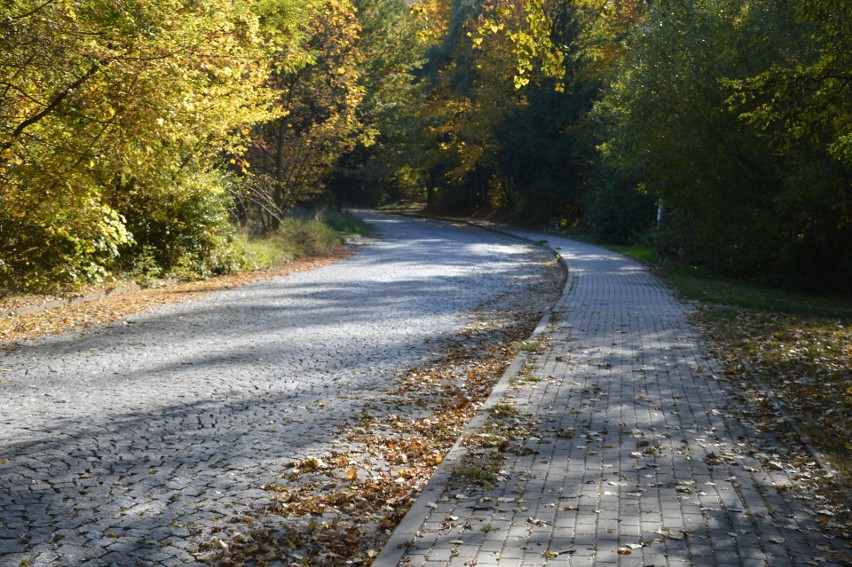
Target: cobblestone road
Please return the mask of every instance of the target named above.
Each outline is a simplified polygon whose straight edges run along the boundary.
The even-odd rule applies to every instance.
[[[833,525],[832,515],[808,483],[821,473],[800,446],[788,446],[740,418],[742,413],[725,373],[705,353],[683,305],[641,265],[603,249],[560,238],[515,231],[532,239],[545,238],[565,256],[569,271],[564,296],[536,335],[547,346],[515,362],[470,426],[467,445],[458,445],[443,463],[374,563],[374,567],[636,566],[765,567],[849,565],[852,551],[841,526]]]
[[[436,223],[369,214],[383,237],[351,258],[328,267],[160,309],[86,335],[64,335],[22,344],[17,351],[0,352],[0,565],[180,565],[192,563],[198,539],[215,520],[252,508],[265,497],[259,486],[274,480],[285,462],[322,452],[339,425],[387,387],[405,370],[423,361],[464,326],[476,305],[505,292],[523,292],[534,248],[493,234]]]

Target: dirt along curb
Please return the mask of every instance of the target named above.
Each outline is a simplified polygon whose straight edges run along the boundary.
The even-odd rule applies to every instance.
[[[8,317],[38,313],[45,310],[58,307],[76,305],[93,301],[109,296],[120,295],[136,291],[142,290],[144,287],[137,284],[129,284],[101,291],[68,297],[37,304],[27,305],[17,308],[7,309],[0,312],[0,317]],[[178,283],[180,280],[169,280],[162,285],[172,285]]]
[[[375,567],[396,567],[405,554],[408,545],[413,541],[438,497],[450,481],[455,469],[469,453],[469,448],[462,442],[488,422],[489,411],[496,407],[509,389],[512,380],[520,374],[528,358],[525,352],[520,351],[506,369],[488,397],[462,432],[424,488],[371,565]],[[458,222],[540,246],[553,253],[566,276],[561,293],[549,311],[544,314],[527,340],[533,341],[544,336],[553,315],[553,307],[560,303],[571,284],[567,263],[559,252],[548,244],[536,241],[491,227],[481,225],[472,221],[433,217],[420,217],[451,222]]]

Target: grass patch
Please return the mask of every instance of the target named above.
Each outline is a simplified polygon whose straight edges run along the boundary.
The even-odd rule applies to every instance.
[[[528,372],[523,372],[525,373],[512,377],[509,382],[514,385],[519,385],[539,383],[544,381],[544,379],[540,377]]]
[[[493,485],[498,479],[500,469],[504,461],[503,455],[496,451],[485,453],[466,455],[459,464],[455,466],[452,472],[454,481],[463,484],[472,484],[482,486],[486,486]]]
[[[495,417],[500,418],[511,417],[519,415],[520,411],[509,402],[504,400],[497,403],[491,410],[491,415]]]
[[[320,220],[334,230],[344,236],[355,235],[366,235],[369,231],[369,227],[359,218],[351,214],[333,209],[329,209],[323,213]]]
[[[519,348],[520,351],[534,353],[542,351],[547,347],[543,342],[534,340],[532,341],[524,341],[520,343]]]
[[[836,296],[823,296],[796,292],[751,282],[726,278],[709,271],[690,267],[661,269],[660,274],[671,283],[680,298],[713,304],[766,312],[794,314],[809,317],[823,317],[848,321],[852,321],[852,298]]]
[[[653,247],[642,245],[620,245],[605,243],[591,235],[583,232],[571,231],[564,231],[560,234],[567,238],[581,242],[595,245],[603,247],[629,257],[649,266],[657,266],[659,259],[657,252]]]
[[[377,210],[386,211],[397,211],[401,210],[408,211],[418,211],[424,209],[426,203],[404,200],[401,200],[387,203],[377,207]]]
[[[276,232],[259,237],[241,236],[237,241],[236,246],[245,260],[246,267],[252,269],[265,269],[279,267],[297,259],[327,254],[340,246],[348,235],[362,235],[368,233],[368,227],[359,219],[351,215],[336,211],[328,211],[322,216],[322,220],[301,218],[285,218]]]
[[[609,247],[615,251],[649,266],[655,266],[659,261],[659,257],[657,251],[652,247],[637,245],[631,246],[613,245]]]

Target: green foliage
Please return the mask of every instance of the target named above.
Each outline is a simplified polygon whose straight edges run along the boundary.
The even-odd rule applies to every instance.
[[[562,80],[542,79],[529,86],[525,91],[525,104],[507,114],[505,121],[495,129],[499,143],[498,159],[500,175],[511,180],[517,197],[508,203],[518,216],[541,224],[558,223],[563,226],[575,225],[585,219],[585,180],[590,156],[594,151],[586,118],[599,87],[599,81],[587,73],[587,61],[578,55],[563,59]],[[559,11],[551,10],[548,20],[550,24],[550,40],[555,44],[576,47],[580,36],[581,15],[577,9],[565,4]]]
[[[491,2],[483,4],[434,0],[425,4],[423,10],[443,10],[446,26],[445,36],[429,52],[429,60],[423,71],[427,96],[418,116],[407,121],[397,136],[389,140],[397,187],[407,193],[389,192],[387,198],[392,201],[403,197],[425,200],[430,207],[462,213],[492,207],[521,219],[538,223],[575,225],[585,217],[586,179],[594,153],[594,138],[587,116],[601,83],[599,56],[586,28],[593,25],[601,7],[578,3],[550,2]]]
[[[246,266],[254,269],[279,267],[295,259],[327,253],[340,245],[343,240],[341,234],[324,222],[314,219],[287,217],[281,221],[279,228],[275,231],[259,237],[240,236],[236,246],[241,252]]]
[[[728,100],[730,108],[744,122],[758,129],[765,144],[765,150],[776,155],[777,194],[774,200],[782,236],[783,266],[810,285],[839,288],[852,289],[852,208],[852,72],[852,4],[827,0],[805,0],[797,4],[795,33],[802,38],[802,44],[789,49],[768,68],[753,76],[724,81],[734,92]]]
[[[66,213],[58,218],[65,223],[60,225],[55,217],[44,217],[34,214],[23,218],[7,211],[0,214],[0,287],[22,291],[43,291],[62,283],[80,283],[100,280],[113,266],[118,255],[118,246],[132,241],[118,215],[113,209],[89,201],[88,206],[81,206],[76,210],[77,216],[68,218]]]
[[[398,0],[356,0],[357,15],[361,30],[358,44],[364,57],[360,61],[360,82],[364,90],[364,98],[359,107],[358,116],[365,130],[370,133],[370,145],[360,144],[340,160],[331,188],[339,204],[358,203],[376,204],[401,198],[420,198],[424,177],[416,164],[425,126],[419,114],[424,102],[425,83],[416,81],[417,72],[424,63],[429,23],[423,3],[410,6]]]
[[[27,290],[99,280],[119,266],[145,273],[214,275],[240,266],[231,219],[257,234],[275,230],[303,203],[416,201],[462,213],[496,208],[521,220],[570,228],[586,221],[596,236],[623,244],[641,238],[653,217],[653,201],[667,209],[664,228],[654,234],[660,248],[686,251],[691,260],[732,275],[822,289],[852,287],[852,182],[851,5],[835,0],[674,0],[663,3],[634,0],[490,0],[424,0],[410,6],[401,0],[169,0],[110,2],[12,0],[0,5],[0,286]]]
[[[369,231],[369,227],[359,218],[351,214],[333,209],[326,209],[318,216],[321,221],[335,231],[343,235],[366,235]]]
[[[624,245],[637,242],[653,228],[656,208],[653,199],[637,190],[633,185],[611,177],[601,181],[594,194],[593,200],[589,207],[588,224],[592,234],[604,242]]]
[[[150,254],[165,274],[178,268],[186,276],[188,271],[202,277],[230,272],[238,267],[239,263],[231,246],[236,231],[230,221],[231,198],[227,190],[229,181],[227,177],[217,172],[204,175],[192,175],[175,179],[174,185],[167,190],[153,196],[150,191],[127,188],[123,195],[122,209],[128,227],[135,237],[135,246],[124,251],[135,265],[136,256]]]
[[[0,5],[0,201],[4,212],[0,256],[11,285],[25,288],[57,281],[77,284],[103,277],[114,264],[116,251],[128,249],[135,236],[125,225],[126,190],[134,191],[139,201],[161,199],[183,180],[213,172],[223,152],[240,152],[242,127],[267,117],[270,93],[262,87],[267,69],[254,65],[262,49],[249,1],[204,0],[192,3],[170,0],[150,2],[89,2],[17,0]]]
[[[360,27],[354,5],[348,0],[325,0],[303,3],[297,22],[292,19],[293,15],[277,4],[264,2],[259,6],[262,16],[261,32],[272,47],[267,54],[270,74],[266,85],[277,95],[271,105],[276,110],[274,119],[258,124],[253,130],[243,170],[253,173],[238,198],[248,220],[261,223],[266,230],[276,229],[281,220],[298,204],[324,199],[328,183],[341,157],[361,143],[371,144],[373,134],[361,121],[358,112],[364,98],[360,67],[363,57],[360,47]],[[281,42],[293,34],[296,41]]]
[[[157,252],[155,248],[149,245],[145,245],[133,259],[131,267],[127,273],[131,277],[140,285],[144,287],[153,287],[158,282],[163,271],[161,266],[157,259]]]
[[[612,174],[638,180],[651,195],[661,198],[669,211],[667,232],[672,242],[688,248],[693,258],[733,276],[775,274],[776,278],[813,286],[842,287],[850,279],[850,189],[848,170],[825,159],[826,151],[805,143],[784,151],[759,129],[761,112],[740,114],[731,110],[732,85],[754,85],[750,77],[788,63],[788,58],[812,58],[813,46],[808,41],[810,28],[799,20],[794,5],[764,1],[707,0],[698,2],[681,1],[649,7],[646,25],[635,29],[620,72],[597,107],[597,116],[611,134],[600,147]]]
[[[819,150],[839,162],[852,167],[852,109],[852,89],[849,84],[852,75],[852,4],[830,0],[803,0],[797,3],[797,13],[799,20],[799,33],[806,44],[788,52],[784,60],[773,62],[770,68],[748,78],[729,81],[735,92],[730,101],[734,108],[740,111],[743,119],[761,129],[769,138],[777,151],[794,155],[805,145]]]
[[[341,236],[325,223],[312,219],[289,218],[284,221],[278,231],[277,235],[283,246],[291,249],[296,257],[304,257],[316,255],[327,251],[339,245],[342,241]]]
[[[661,272],[673,285],[679,296],[685,299],[700,301],[712,305],[721,305],[752,310],[834,318],[838,320],[852,320],[852,298],[841,296],[802,293],[759,282],[728,278],[709,270],[693,267],[666,268]]]

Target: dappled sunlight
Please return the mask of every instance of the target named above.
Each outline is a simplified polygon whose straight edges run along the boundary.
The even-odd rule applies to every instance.
[[[446,421],[443,445],[451,445],[455,429],[476,406],[473,394],[456,386],[454,374],[433,392],[418,377],[402,382],[410,370],[435,361],[458,368],[467,384],[477,372],[481,398],[498,374],[489,358],[508,357],[507,341],[538,312],[527,313],[508,298],[544,287],[556,289],[560,278],[546,256],[517,241],[473,231],[402,220],[385,226],[385,237],[342,263],[209,295],[130,317],[87,334],[64,334],[21,343],[0,360],[3,402],[0,406],[0,438],[5,439],[0,461],[1,553],[70,558],[80,564],[87,561],[159,563],[164,558],[184,563],[226,549],[216,542],[247,543],[239,537],[246,520],[287,501],[279,490],[293,474],[315,489],[301,464],[344,452],[355,460],[355,444],[363,454],[363,464],[337,463],[333,472],[342,477],[341,499],[350,481],[374,501],[376,517],[388,503],[376,497],[393,492],[400,503],[440,459],[441,452],[411,437],[417,428],[430,429],[429,419]],[[427,460],[406,465],[406,485],[395,482],[404,462],[380,461],[377,469],[368,468],[376,444],[386,444],[397,423],[406,425],[392,437],[409,453]],[[285,506],[269,521],[294,537],[311,538],[312,518],[290,521]],[[366,425],[374,418],[377,423],[369,444],[347,438],[345,432]],[[378,525],[359,526],[365,542],[384,535]],[[389,492],[372,492],[378,478]],[[431,416],[445,402],[445,417]],[[281,543],[280,554],[290,553],[287,541]],[[367,553],[356,543],[351,553]],[[295,479],[286,491],[299,489]]]
[[[589,245],[561,242],[569,273],[565,294],[539,336],[510,376],[506,376],[473,429],[468,429],[463,448],[447,459],[444,483],[425,493],[426,504],[414,508],[424,518],[418,526],[409,525],[385,548],[391,560],[391,545],[407,537],[411,542],[401,556],[412,565],[448,564],[456,554],[472,562],[537,565],[547,561],[585,565],[690,565],[694,566],[788,564],[792,558],[816,558],[827,563],[844,557],[845,544],[823,529],[829,516],[808,506],[825,475],[801,449],[743,419],[736,392],[715,360],[708,356],[686,318],[687,312],[648,271],[621,256],[597,254]]]

